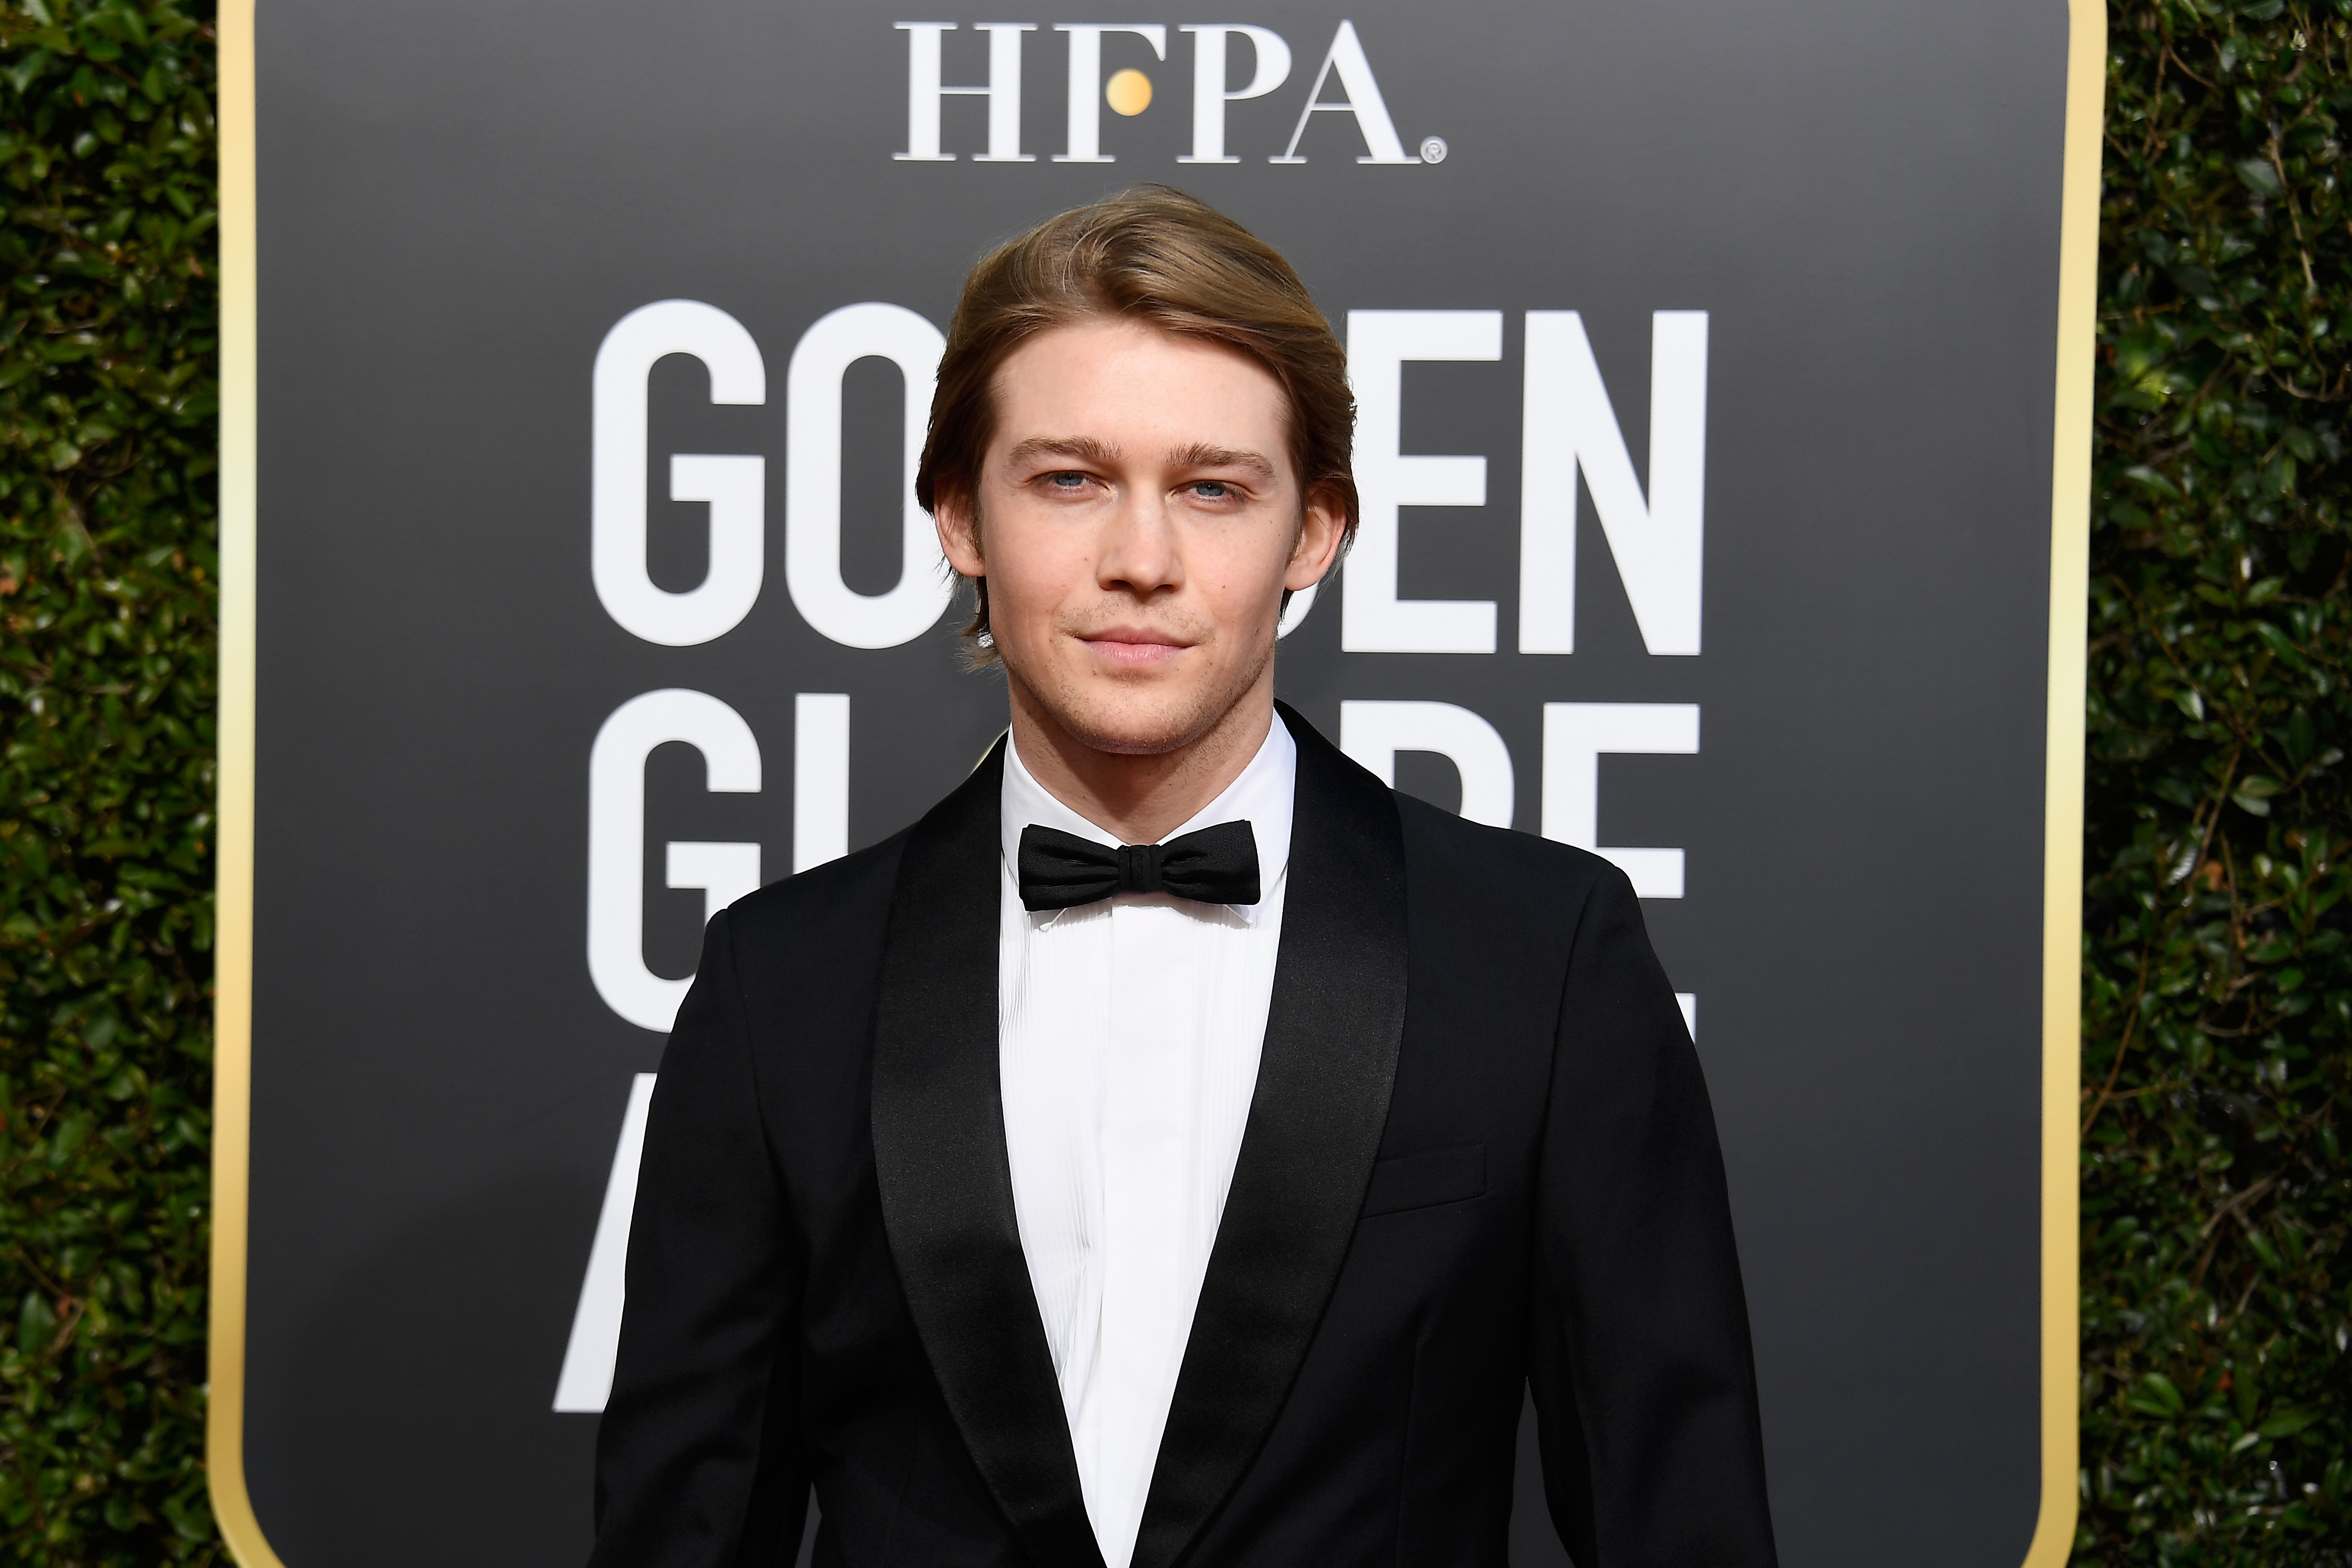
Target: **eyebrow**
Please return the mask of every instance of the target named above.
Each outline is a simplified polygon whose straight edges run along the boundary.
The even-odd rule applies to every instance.
[[[1035,457],[1046,455],[1068,457],[1102,465],[1110,465],[1118,460],[1116,449],[1092,437],[1055,437],[1035,436],[1022,440],[1009,450],[1006,460],[1009,465],[1017,466]]]
[[[1240,468],[1257,474],[1268,481],[1279,476],[1276,468],[1266,457],[1255,452],[1221,447],[1204,444],[1195,444],[1175,454],[1176,465],[1183,467]]]
[[[1006,463],[1015,467],[1040,456],[1060,456],[1108,467],[1118,461],[1118,449],[1090,436],[1058,437],[1033,436],[1017,443],[1007,453]],[[1197,443],[1172,454],[1174,466],[1194,468],[1241,468],[1270,480],[1278,477],[1278,470],[1269,459],[1255,452]]]

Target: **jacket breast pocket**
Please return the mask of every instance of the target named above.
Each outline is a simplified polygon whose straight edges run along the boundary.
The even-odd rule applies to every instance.
[[[1486,1190],[1486,1166],[1483,1143],[1379,1161],[1374,1166],[1361,1217],[1369,1218],[1471,1200],[1482,1197]]]

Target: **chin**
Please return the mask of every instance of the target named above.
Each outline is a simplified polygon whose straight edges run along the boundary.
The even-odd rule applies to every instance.
[[[1171,681],[1164,674],[1106,678],[1094,673],[1048,667],[1055,678],[1047,682],[1022,681],[1033,700],[1066,732],[1090,748],[1117,755],[1154,756],[1179,750],[1209,734],[1247,687],[1245,681],[1235,691],[1193,680]]]
[[[1063,728],[1092,748],[1118,755],[1152,756],[1178,750],[1209,732],[1224,710],[1223,706],[1190,693],[1180,698],[1171,695],[1168,699],[1139,701],[1128,695],[1066,703],[1048,701],[1045,705]]]

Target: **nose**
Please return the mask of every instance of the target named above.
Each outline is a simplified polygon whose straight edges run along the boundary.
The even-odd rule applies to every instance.
[[[1181,589],[1184,581],[1181,545],[1163,498],[1136,486],[1128,488],[1116,506],[1104,514],[1097,557],[1097,584],[1107,591],[1124,592],[1141,601]]]

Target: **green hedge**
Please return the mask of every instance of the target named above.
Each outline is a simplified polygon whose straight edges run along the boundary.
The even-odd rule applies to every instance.
[[[2352,827],[2344,762],[2352,746],[2352,597],[2347,596],[2346,338],[2352,335],[2352,214],[2341,181],[2352,113],[2352,5],[2161,2],[2113,10],[2102,254],[2101,377],[2091,609],[2084,1195],[2084,1500],[2078,1563],[2352,1563],[2352,1286],[2345,1099],[2352,1085]]]
[[[0,1540],[10,1561],[59,1564],[205,1562],[221,1555],[203,1490],[202,1444],[214,749],[215,350],[214,58],[210,14],[179,3],[62,5],[19,0],[0,13],[0,247],[12,277],[0,328]]]
[[[2352,101],[2352,4],[2159,2],[2112,11],[2092,628],[2084,1016],[2084,1499],[2078,1563],[2352,1564],[2352,1284],[2342,1107],[2352,1082],[2352,810],[2343,779],[2352,726],[2344,462],[2352,231],[2339,171]],[[0,326],[0,1539],[12,1561],[59,1564],[205,1562],[220,1555],[202,1496],[202,1265],[208,1086],[215,319],[211,9],[184,0],[0,0],[0,235],[13,278]]]

